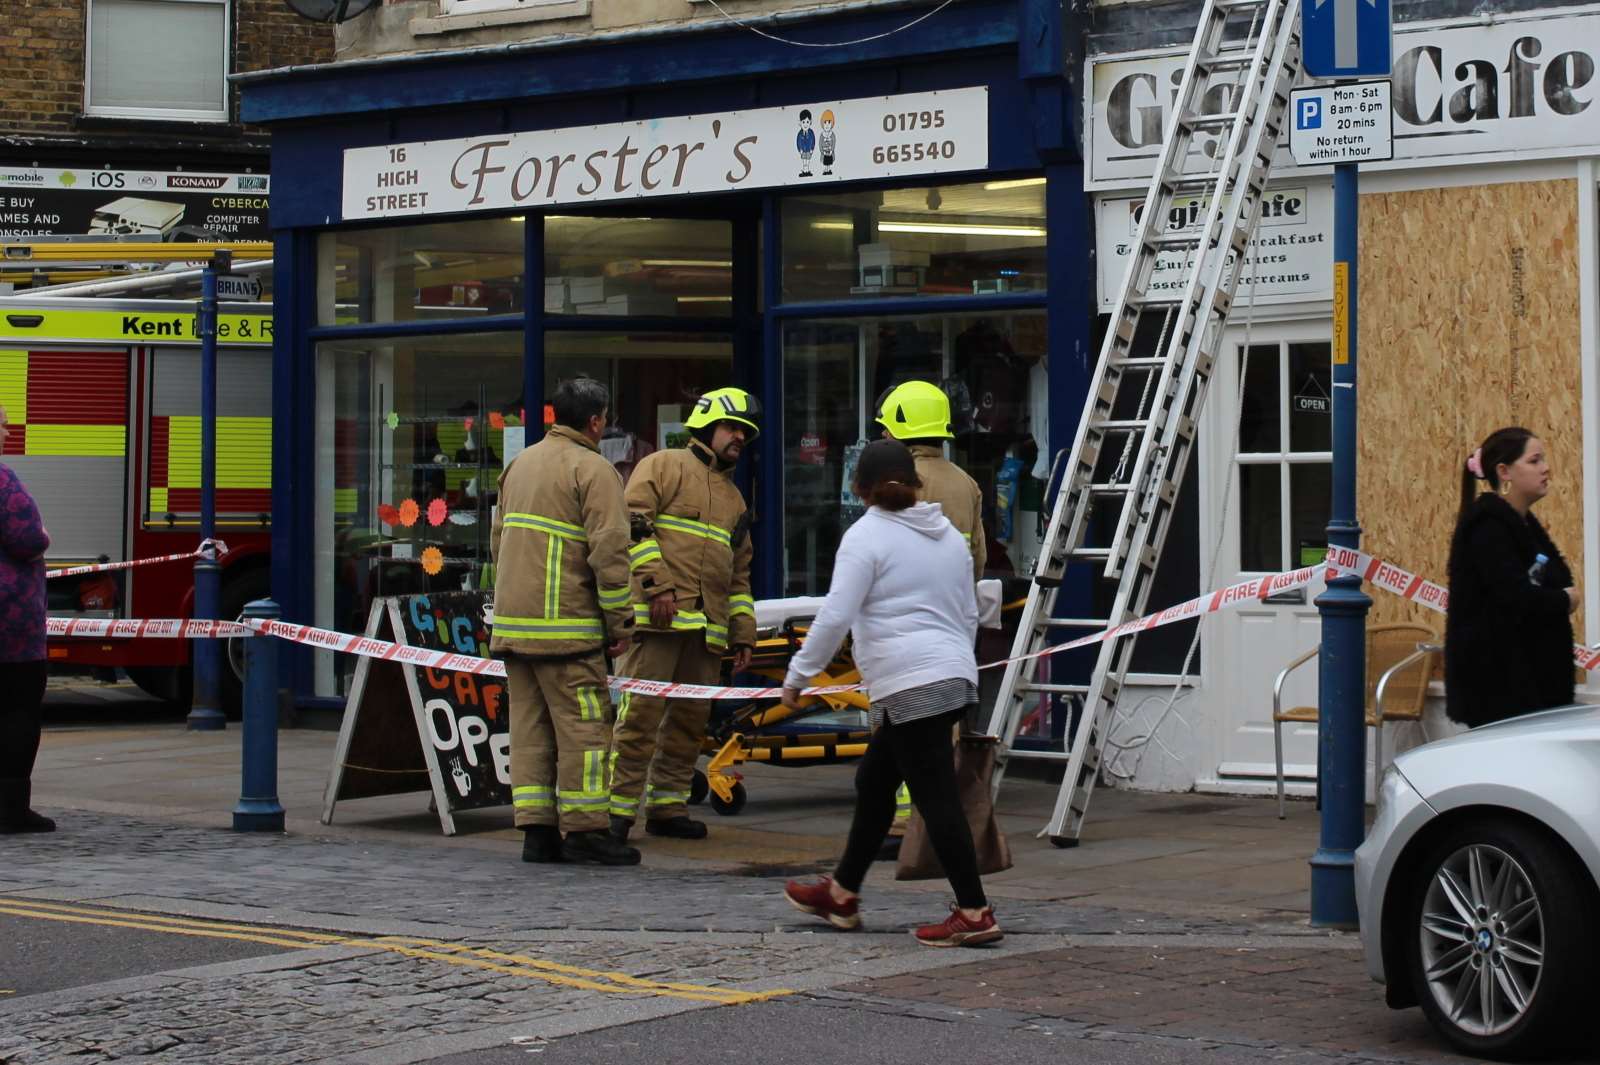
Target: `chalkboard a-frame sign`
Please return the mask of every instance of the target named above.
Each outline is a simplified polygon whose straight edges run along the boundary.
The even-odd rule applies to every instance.
[[[362,656],[356,668],[325,794],[321,823],[330,824],[337,801],[430,791],[445,835],[456,834],[453,812],[510,805],[510,738],[504,678],[438,670]],[[483,617],[489,596],[481,592],[449,592],[378,599],[373,603],[364,635],[401,644],[488,657],[489,629]]]

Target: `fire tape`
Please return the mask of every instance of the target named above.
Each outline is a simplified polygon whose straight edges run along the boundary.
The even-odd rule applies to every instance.
[[[1356,550],[1332,546],[1324,564],[1246,580],[1128,622],[1031,653],[984,664],[978,669],[988,670],[1021,661],[1048,656],[1253,603],[1314,584],[1320,577],[1347,574],[1443,614],[1448,604],[1448,589],[1385,561]],[[432,669],[505,677],[505,664],[500,660],[413,646],[294,623],[256,619],[233,622],[172,619],[128,620],[48,618],[46,634],[57,637],[188,638],[230,638],[263,634],[310,647]],[[754,699],[781,697],[782,687],[740,687],[686,684],[614,676],[607,678],[612,689],[641,695],[693,699]],[[1600,650],[1574,645],[1574,661],[1587,670],[1600,669]],[[826,695],[861,690],[860,684],[807,687],[803,695]]]
[[[69,567],[46,572],[46,580],[95,573],[123,570],[144,566],[168,563],[206,557],[216,560],[229,551],[221,540],[207,539],[191,552],[136,560]],[[214,548],[216,553],[208,554]]]

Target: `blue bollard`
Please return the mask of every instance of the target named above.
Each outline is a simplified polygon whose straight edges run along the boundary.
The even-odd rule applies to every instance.
[[[277,796],[278,686],[278,641],[276,637],[256,636],[245,640],[245,655],[241,795],[233,813],[234,831],[284,832],[286,816]],[[271,598],[250,602],[243,611],[246,619],[278,620],[281,615],[281,608]]]

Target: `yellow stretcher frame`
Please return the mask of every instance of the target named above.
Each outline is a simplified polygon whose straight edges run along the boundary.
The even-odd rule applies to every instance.
[[[818,708],[869,710],[869,698],[864,691],[852,691],[807,697],[797,711],[778,703],[758,710],[754,701],[749,708],[735,713],[729,726],[708,730],[701,751],[709,756],[705,774],[708,794],[717,798],[712,807],[720,813],[736,814],[743,806],[746,798],[738,766],[748,761],[795,765],[835,763],[861,757],[865,753],[871,734],[870,729],[838,733],[762,736],[762,727],[816,712]],[[809,626],[790,622],[778,634],[758,639],[750,666],[743,672],[762,677],[779,687],[786,677],[788,661],[799,648]],[[814,687],[856,684],[861,678],[845,646],[824,673],[813,679]],[[1003,614],[1020,609],[1027,600],[1019,599],[1002,605]]]
[[[708,792],[718,813],[735,814],[743,807],[745,799],[742,776],[735,768],[747,761],[791,765],[830,764],[863,756],[870,738],[870,730],[794,735],[761,735],[761,728],[814,713],[820,708],[868,710],[868,700],[864,692],[854,691],[807,697],[797,711],[778,703],[761,708],[759,700],[736,712],[728,725],[709,730],[701,749],[709,758],[705,771]],[[750,665],[744,672],[770,681],[780,687],[786,675],[788,661],[799,648],[807,628],[790,624],[780,634],[758,639]],[[817,687],[858,683],[861,677],[845,651],[815,681]]]

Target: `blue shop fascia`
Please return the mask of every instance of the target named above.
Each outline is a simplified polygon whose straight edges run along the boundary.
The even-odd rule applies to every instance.
[[[949,453],[984,486],[991,574],[1024,584],[1037,556],[1052,451],[1071,444],[1093,360],[1093,236],[1079,153],[1081,34],[1059,4],[969,2],[940,7],[864,4],[743,25],[716,22],[374,58],[243,75],[243,119],[271,129],[277,339],[273,385],[273,591],[289,620],[361,632],[378,598],[493,586],[489,538],[499,472],[551,420],[545,398],[562,378],[585,372],[613,389],[612,425],[601,447],[625,478],[647,452],[682,444],[687,409],[704,390],[736,384],[760,398],[764,431],[739,475],[756,514],[754,578],[758,598],[824,593],[838,539],[859,510],[846,485],[883,390],[909,378],[938,380],[953,400],[956,432]],[[349,658],[299,648],[287,656],[286,681],[300,706],[341,706],[355,665]]]

